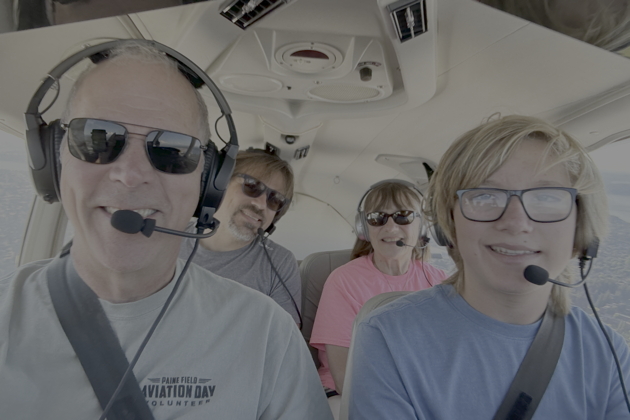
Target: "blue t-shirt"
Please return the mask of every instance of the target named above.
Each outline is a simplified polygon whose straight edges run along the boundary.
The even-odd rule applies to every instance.
[[[438,286],[408,295],[374,311],[358,328],[354,345],[350,413],[350,420],[389,419],[472,419],[487,420],[492,419],[503,399],[540,325],[540,321],[530,325],[516,325],[500,322],[476,311],[449,285]],[[574,307],[566,318],[564,344],[557,366],[533,419],[573,420],[580,419],[630,419],[621,388],[611,351],[596,321],[578,308]],[[607,328],[619,358],[626,381],[630,378],[630,359],[628,347],[621,335]]]

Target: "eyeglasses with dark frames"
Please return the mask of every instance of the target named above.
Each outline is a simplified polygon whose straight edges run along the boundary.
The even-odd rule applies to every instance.
[[[492,188],[477,188],[458,190],[456,193],[459,199],[460,208],[463,216],[468,220],[480,222],[494,222],[502,217],[512,196],[517,196],[525,212],[532,221],[543,223],[552,223],[564,220],[570,215],[577,196],[577,190],[573,188],[555,187],[541,187],[522,190],[508,190]]]

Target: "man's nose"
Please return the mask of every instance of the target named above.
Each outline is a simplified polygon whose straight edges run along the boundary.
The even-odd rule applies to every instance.
[[[125,147],[122,152],[114,162],[110,163],[111,167],[109,174],[112,181],[120,182],[129,188],[133,188],[145,183],[150,182],[156,175],[156,171],[153,167],[146,152],[145,140],[144,136],[134,135],[129,135],[126,141]]]
[[[267,195],[265,190],[260,196],[251,198],[251,203],[256,207],[261,210],[265,210],[267,201]]]

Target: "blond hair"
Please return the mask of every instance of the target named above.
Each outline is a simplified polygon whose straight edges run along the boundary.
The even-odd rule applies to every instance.
[[[131,41],[120,44],[111,49],[103,58],[107,58],[95,64],[90,63],[88,66],[79,76],[72,87],[61,120],[63,122],[68,124],[71,115],[74,102],[83,84],[91,73],[101,63],[111,63],[118,60],[127,59],[135,60],[148,65],[160,65],[164,67],[166,71],[179,77],[186,77],[180,72],[178,62],[156,48],[145,43]],[[202,144],[207,144],[210,139],[210,132],[208,110],[205,101],[198,90],[191,84],[187,83],[195,96],[196,104],[198,110],[200,138]]]
[[[544,155],[537,170],[543,171],[561,163],[567,171],[572,187],[578,190],[576,202],[577,218],[573,254],[574,258],[596,238],[602,238],[606,235],[608,213],[606,196],[602,179],[597,168],[585,149],[574,139],[566,133],[537,118],[513,115],[490,121],[464,134],[452,144],[442,158],[431,180],[427,194],[427,204],[425,208],[425,216],[428,221],[439,225],[447,238],[453,245],[448,251],[456,266],[457,271],[443,283],[452,284],[460,294],[464,287],[463,261],[457,247],[453,211],[457,199],[456,190],[478,187],[508,160],[523,141],[529,139],[537,139],[546,143]],[[570,299],[566,289],[554,284],[549,305],[555,313],[565,315],[570,309]],[[561,273],[559,280],[571,283],[573,274],[568,265]]]

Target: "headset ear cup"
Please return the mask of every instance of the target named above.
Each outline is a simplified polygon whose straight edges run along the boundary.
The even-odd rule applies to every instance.
[[[423,247],[429,244],[430,238],[429,238],[426,225],[422,219],[421,221],[421,226],[419,234],[419,238],[420,242],[419,246]]]
[[[36,170],[31,168],[31,173],[34,185],[38,193],[44,201],[51,203],[56,202],[60,200],[59,185],[61,169],[60,158],[60,149],[61,143],[65,134],[65,130],[60,125],[59,120],[55,120],[48,125],[43,125],[38,129],[39,144],[43,153],[44,159],[44,165]]]
[[[193,216],[199,218],[201,215],[203,208],[218,208],[223,196],[222,191],[219,195],[213,184],[213,180],[215,179],[221,163],[221,157],[214,143],[210,141],[207,145],[207,148],[204,152],[204,166],[200,180],[200,195],[197,207]],[[210,218],[214,215],[214,211],[213,213]]]
[[[588,245],[586,249],[582,252],[581,258],[589,260],[597,257],[599,246],[600,243],[599,238],[595,237]]]
[[[198,205],[193,216],[198,218],[197,227],[214,229],[216,226],[214,215],[222,201],[231,179],[236,161],[237,147],[231,144],[226,145],[221,151],[218,151],[215,144],[210,141],[204,153],[204,169],[201,178],[201,184],[200,197]]]
[[[358,239],[369,242],[369,233],[367,229],[367,224],[365,220],[365,216],[363,211],[358,211],[355,217],[355,232]]]
[[[215,145],[210,141],[207,148],[204,152],[204,169],[203,169],[200,181],[200,198],[195,216],[197,216],[201,206],[203,199],[209,180],[214,173],[214,170],[217,163],[216,158],[217,150]]]

